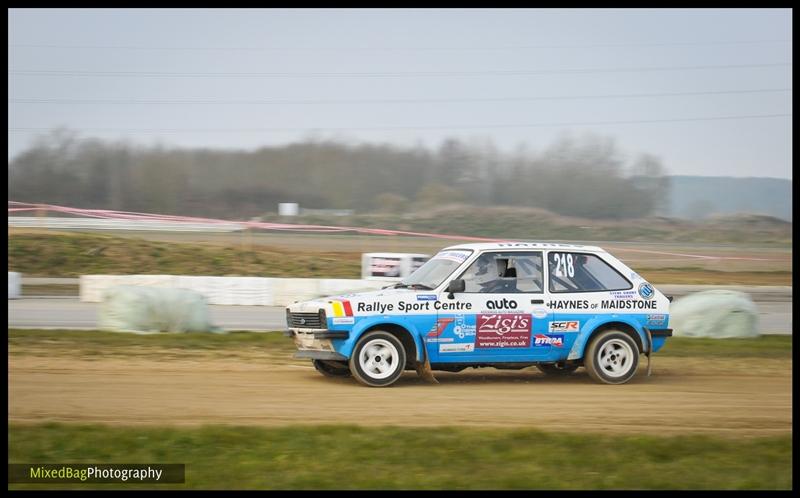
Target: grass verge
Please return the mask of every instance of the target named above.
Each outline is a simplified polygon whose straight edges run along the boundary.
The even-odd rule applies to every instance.
[[[161,242],[103,235],[72,233],[43,234],[39,233],[10,234],[8,241],[9,271],[18,271],[28,276],[59,277],[74,277],[87,274],[164,274],[221,276],[230,275],[276,277],[305,277],[358,278],[360,274],[360,253],[284,251],[262,246],[254,246],[248,250],[243,247]]]
[[[477,428],[418,428],[335,426],[265,428],[208,426],[199,428],[137,428],[90,425],[49,424],[8,426],[9,463],[53,462],[86,463],[132,462],[186,463],[186,483],[170,485],[98,484],[10,484],[8,488],[105,488],[284,489],[792,489],[792,436],[737,440],[694,435],[673,437],[641,436],[616,436],[541,432],[534,430],[485,430]]]
[[[45,284],[43,285],[22,285],[21,290],[22,296],[80,296],[80,286],[76,284]]]
[[[718,339],[708,338],[697,338],[675,337],[668,338],[664,346],[659,352],[654,354],[655,357],[706,357],[722,358],[743,357],[783,359],[792,359],[792,336],[786,335],[763,335],[755,338]]]
[[[10,354],[47,350],[92,356],[103,356],[141,354],[150,354],[163,351],[191,353],[192,352],[216,352],[220,353],[257,351],[270,353],[289,354],[295,350],[292,339],[284,336],[281,332],[266,333],[243,331],[231,331],[225,334],[203,333],[178,333],[140,334],[111,332],[95,330],[27,329],[8,329],[8,342]]]
[[[115,235],[55,232],[10,232],[8,242],[9,271],[17,271],[31,277],[73,277],[88,274],[162,274],[224,276],[229,275],[275,277],[361,278],[360,261],[362,251],[367,253],[368,243],[357,249],[358,244],[346,250],[319,250],[336,239],[297,239],[312,247],[272,247],[258,244],[246,249],[244,236],[234,235],[223,244],[205,243],[167,242]],[[785,270],[756,271],[746,268],[721,271],[690,266],[674,268],[638,268],[639,272],[655,285],[669,284],[742,285],[791,285],[792,272],[788,263]]]

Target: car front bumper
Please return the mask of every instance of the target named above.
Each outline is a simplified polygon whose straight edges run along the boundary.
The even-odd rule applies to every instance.
[[[347,357],[335,351],[332,341],[334,339],[346,339],[350,336],[348,331],[337,331],[314,329],[316,330],[289,329],[284,332],[285,335],[293,338],[298,351],[293,358],[307,358],[324,360],[347,361]]]

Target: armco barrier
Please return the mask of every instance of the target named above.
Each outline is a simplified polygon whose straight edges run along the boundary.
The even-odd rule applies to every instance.
[[[21,274],[17,272],[8,272],[8,299],[18,299],[21,295]]]
[[[80,300],[86,302],[102,302],[104,290],[119,285],[127,285],[166,288],[179,288],[197,291],[207,298],[209,304],[222,305],[245,305],[284,306],[295,301],[368,290],[377,290],[393,282],[386,281],[351,279],[270,278],[264,277],[217,277],[195,276],[153,275],[85,275],[80,277]]]

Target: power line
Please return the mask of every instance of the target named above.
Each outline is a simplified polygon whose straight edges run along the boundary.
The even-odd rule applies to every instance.
[[[729,69],[778,67],[792,66],[792,63],[767,63],[760,64],[716,65],[684,66],[665,66],[622,68],[545,69],[541,70],[499,70],[453,71],[382,72],[315,72],[299,73],[277,72],[199,72],[121,71],[61,70],[27,70],[9,69],[8,74],[35,76],[99,76],[122,77],[190,77],[194,78],[209,77],[404,77],[471,76],[481,75],[502,76],[560,74],[639,72],[669,71],[684,70]]]
[[[10,98],[7,102],[17,104],[24,104],[113,105],[288,105],[361,104],[376,104],[380,103],[395,104],[430,103],[500,102],[509,102],[565,100],[620,99],[715,95],[724,95],[766,93],[791,92],[791,88],[732,90],[683,92],[625,94],[609,94],[565,96],[517,97],[457,98],[386,99],[328,99],[294,100],[163,100],[145,99],[141,100],[131,99],[64,99]]]
[[[571,122],[556,122],[527,124],[461,125],[409,126],[340,127],[296,128],[219,128],[215,129],[179,128],[88,128],[76,129],[76,131],[93,132],[148,132],[171,133],[191,132],[202,133],[232,133],[255,132],[314,132],[337,131],[382,131],[405,130],[429,130],[450,129],[455,130],[478,129],[500,129],[566,126],[583,126],[606,125],[689,122],[789,117],[793,114],[742,115],[709,117],[675,118],[665,119]],[[13,133],[20,132],[32,132],[49,131],[53,128],[21,127],[9,127],[8,131]]]
[[[690,41],[668,42],[618,43],[570,44],[530,45],[516,45],[480,47],[375,47],[371,46],[347,47],[203,47],[194,46],[178,47],[122,45],[71,45],[49,44],[8,44],[13,48],[77,49],[98,49],[156,51],[369,51],[491,51],[578,48],[613,48],[636,47],[685,46],[739,45],[754,44],[790,44],[792,40],[730,40],[726,41]]]

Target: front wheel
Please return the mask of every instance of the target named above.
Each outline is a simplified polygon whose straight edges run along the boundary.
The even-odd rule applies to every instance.
[[[350,359],[350,370],[355,378],[361,383],[371,387],[386,387],[392,385],[402,374],[406,365],[406,354],[403,346],[399,339],[388,332],[376,330],[365,334],[359,340],[355,347]]]
[[[595,381],[608,384],[622,384],[628,382],[636,373],[638,365],[639,353],[638,346],[630,336],[619,330],[605,330],[593,338],[586,351],[584,362],[588,373]]]

